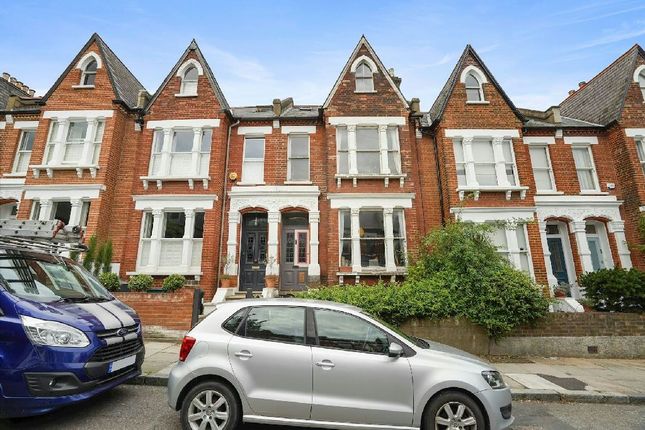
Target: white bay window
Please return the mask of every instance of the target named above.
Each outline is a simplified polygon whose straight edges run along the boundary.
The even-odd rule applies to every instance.
[[[494,228],[490,234],[491,241],[496,248],[498,253],[506,258],[516,269],[521,270],[529,274],[532,273],[530,258],[530,251],[528,245],[526,224],[520,224],[512,228],[509,226],[501,226]]]
[[[459,197],[462,201],[467,193],[472,193],[477,201],[481,192],[505,192],[508,201],[513,191],[519,192],[520,198],[525,199],[527,187],[519,185],[519,181],[512,139],[519,136],[518,130],[446,130],[446,137],[452,138]]]

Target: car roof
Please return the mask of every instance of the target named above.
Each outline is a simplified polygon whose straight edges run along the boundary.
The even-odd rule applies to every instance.
[[[355,306],[347,304],[320,300],[293,298],[263,298],[261,299],[244,299],[224,302],[217,304],[218,308],[225,307],[234,307],[237,309],[249,306],[298,306],[322,308],[347,311],[360,312],[363,310]]]

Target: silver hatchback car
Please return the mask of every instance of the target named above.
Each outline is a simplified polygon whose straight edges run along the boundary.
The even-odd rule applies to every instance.
[[[182,345],[179,362],[171,371],[168,384],[168,398],[170,407],[181,411],[181,423],[185,430],[234,430],[244,422],[335,429],[371,429],[494,430],[506,428],[512,424],[511,394],[498,371],[476,357],[450,347],[407,336],[355,307],[336,303],[291,299],[269,299],[265,300],[241,300],[222,304],[186,336]]]

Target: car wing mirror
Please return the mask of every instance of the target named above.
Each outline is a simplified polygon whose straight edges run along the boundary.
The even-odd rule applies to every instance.
[[[404,351],[401,345],[400,345],[396,343],[391,343],[389,347],[388,353],[389,357],[396,358],[398,358],[403,355]]]

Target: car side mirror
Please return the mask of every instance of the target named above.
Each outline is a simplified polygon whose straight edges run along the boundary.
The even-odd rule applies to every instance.
[[[389,347],[388,353],[389,357],[396,358],[398,358],[403,355],[404,351],[401,345],[400,345],[396,343],[391,343]]]

